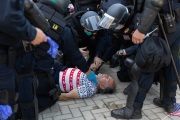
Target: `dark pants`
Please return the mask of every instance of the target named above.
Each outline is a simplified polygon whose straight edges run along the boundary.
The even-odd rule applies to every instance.
[[[52,78],[52,70],[54,63],[54,58],[53,58],[45,51],[43,52],[46,52],[42,58],[35,58],[35,65],[34,70],[36,74],[38,79],[38,83],[37,94],[38,104],[39,112],[40,112],[46,109],[54,104],[57,100],[58,99],[52,99],[52,98],[49,94],[50,91],[55,88],[54,80]]]
[[[174,69],[173,68],[172,61],[171,64],[163,69],[164,77],[164,84],[165,82],[164,88],[165,88],[163,92],[164,93],[163,102],[166,104],[172,104],[176,102],[175,93],[176,95],[177,85],[177,80]],[[138,92],[137,97],[136,95],[135,103],[134,105],[136,109],[141,109],[143,105],[143,101],[145,100],[146,94],[152,85],[154,76],[154,73],[150,73],[148,74],[142,73],[140,78],[138,82],[139,86],[139,88],[142,88],[143,90],[143,92]],[[178,57],[178,53],[180,45],[180,23],[177,23],[176,26],[177,29],[176,32],[169,34],[167,34],[168,39],[172,53],[176,66],[177,69],[180,76],[180,62]]]
[[[3,63],[0,63],[0,91],[2,90],[6,90],[10,92],[14,92],[15,94],[15,75],[13,69],[8,67],[7,64]],[[15,103],[15,101],[13,100],[9,100],[9,104],[8,105],[12,107]],[[6,54],[4,53],[6,52],[0,49],[0,58],[2,54]],[[8,119],[10,120],[14,120],[15,118],[14,119],[14,114]],[[0,93],[0,98],[2,98],[1,94]],[[2,104],[1,102],[0,105]]]
[[[18,79],[18,86],[19,98],[18,100],[19,104],[22,114],[22,119],[33,120],[39,119],[38,118],[38,111],[37,104],[38,106],[36,95],[36,91],[35,93],[37,86],[37,80],[33,73],[34,61],[34,57],[31,52],[28,52],[18,57],[17,58],[15,64],[15,68],[17,72],[18,76],[17,81]]]
[[[99,34],[97,38],[96,51],[96,55],[100,56],[101,59],[106,62],[109,61],[116,52],[116,51],[120,49],[120,44],[121,46],[120,40],[124,38],[117,38],[113,36],[113,31],[109,30],[103,30],[98,33]]]

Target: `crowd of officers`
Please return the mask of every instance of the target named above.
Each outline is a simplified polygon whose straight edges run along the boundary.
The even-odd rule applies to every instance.
[[[180,0],[92,0],[74,0],[70,1],[66,0],[34,0],[34,2],[30,0],[5,0],[0,2],[0,82],[0,110],[2,111],[0,114],[0,119],[7,119],[12,120],[16,119],[31,120],[38,120],[38,112],[39,112],[49,107],[57,101],[60,94],[60,91],[53,81],[53,77],[59,77],[56,75],[53,76],[53,70],[57,69],[62,71],[68,67],[77,67],[86,74],[89,80],[96,82],[95,74],[105,62],[111,61],[113,55],[121,56],[121,66],[125,67],[125,69],[121,75],[123,77],[124,73],[128,73],[127,66],[131,72],[129,78],[135,78],[127,89],[127,95],[132,97],[127,99],[127,103],[125,107],[111,111],[111,116],[117,118],[123,119],[127,118],[140,119],[142,118],[142,112],[141,112],[146,95],[153,82],[155,73],[153,72],[148,73],[141,71],[134,61],[134,59],[125,62],[130,66],[124,64],[124,60],[129,57],[134,58],[135,54],[126,55],[125,49],[135,44],[142,44],[146,34],[153,30],[152,26],[157,24],[159,28],[157,36],[166,39],[171,52],[172,62],[167,66],[162,68],[164,83],[161,98],[155,98],[152,102],[156,105],[163,108],[167,112],[174,112],[174,106],[176,102],[176,93],[180,70],[180,62],[178,56],[180,41]],[[117,26],[106,29],[90,30],[83,26],[82,21],[91,16],[100,16],[100,19],[108,10],[108,8],[116,3],[120,3],[128,9],[128,14],[125,19],[121,17],[119,18],[120,9],[113,8],[118,11],[109,15],[112,16],[119,22]],[[59,51],[55,58],[53,55],[47,52],[53,43],[48,41],[46,36],[50,36],[59,47]],[[162,24],[165,26],[165,36],[158,22],[158,15],[164,20]],[[69,3],[74,6],[74,11],[70,11]],[[138,92],[131,92],[136,89]],[[133,86],[138,86],[137,88]]]

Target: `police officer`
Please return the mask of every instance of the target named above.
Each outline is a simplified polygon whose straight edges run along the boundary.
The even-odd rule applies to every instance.
[[[60,0],[62,1],[57,0],[53,1],[45,0],[41,0],[37,5],[44,15],[45,17],[48,21],[50,25],[49,31],[45,33],[52,38],[60,47],[60,49],[63,53],[69,60],[72,63],[80,69],[87,74],[88,79],[93,81],[96,85],[97,84],[97,80],[95,78],[95,74],[89,68],[86,62],[86,61],[79,50],[76,39],[77,38],[77,34],[76,32],[70,25],[66,24],[65,20],[64,20],[63,16],[70,2],[71,1],[65,0]],[[48,87],[44,87],[48,89],[44,90],[43,88],[44,84],[43,86],[44,81],[43,80],[46,79],[45,81],[49,81],[46,78],[52,75],[51,70],[54,64],[54,58],[51,57],[47,52],[49,48],[49,44],[43,43],[39,45],[33,54],[34,54],[36,60],[36,64],[34,69],[36,73],[39,80],[38,94],[38,100],[40,100],[39,98],[45,96],[47,97],[47,93],[48,93],[49,96],[49,92],[44,93],[49,90],[50,90],[50,84],[46,82]],[[44,102],[39,102],[39,107],[46,107],[52,105],[52,102],[45,105],[40,104]],[[58,4],[54,4],[54,2],[56,3]],[[43,100],[45,99],[40,99]]]
[[[113,65],[111,61],[111,59],[116,50],[120,48],[121,44],[122,40],[123,42],[123,37],[121,31],[119,30],[114,31],[113,29],[108,29],[110,30],[100,30],[97,34],[97,43],[96,56],[94,60],[96,61],[94,62],[98,62],[99,61],[101,63],[104,61],[105,62],[110,61],[110,66],[112,67]],[[118,3],[125,5],[125,6],[129,4],[129,3],[126,2],[128,1],[120,0],[101,0],[100,9],[101,7],[101,12],[103,13],[107,12],[108,8],[112,5]],[[101,64],[99,64],[101,65],[103,64]]]
[[[1,110],[0,119],[10,119],[14,120],[15,119],[14,114],[14,112],[16,112],[17,107],[15,107],[16,102],[18,97],[16,93],[15,92],[15,74],[13,66],[14,66],[15,60],[15,56],[14,52],[22,46],[22,39],[26,42],[30,43],[33,45],[37,45],[43,42],[47,42],[44,34],[40,29],[33,27],[25,17],[24,14],[24,0],[18,0],[20,1],[14,0],[7,0],[5,1],[1,1],[0,4],[1,13],[0,16],[0,56],[1,60],[0,61],[0,71],[1,69],[0,76],[0,102]],[[23,59],[25,55],[23,55],[25,54],[21,55],[16,59],[16,63],[17,65],[17,61],[19,61],[19,67],[15,67],[21,69],[22,66],[30,63],[25,61],[24,62],[18,60],[17,59]],[[35,119],[35,115],[28,118],[29,119]],[[6,111],[2,111],[2,108],[6,109]],[[21,93],[19,97],[23,97]],[[27,98],[29,102],[30,101],[32,100]],[[33,85],[30,81],[30,85]],[[3,112],[7,112],[6,114]],[[23,66],[26,67],[28,66]],[[28,82],[31,80],[27,81]]]
[[[180,43],[180,35],[178,34],[180,31],[179,12],[177,13],[180,7],[180,3],[176,0],[172,1],[166,0],[157,0],[159,1],[153,0],[144,0],[145,4],[139,4],[137,5],[144,6],[144,8],[141,20],[137,29],[134,33],[132,37],[132,39],[133,43],[138,44],[142,43],[145,36],[149,31],[151,27],[156,20],[158,12],[160,12],[161,17],[165,17],[165,19],[167,19],[166,15],[170,15],[170,21],[175,23],[173,25],[172,22],[171,24],[172,25],[170,28],[167,26],[166,30],[167,28],[166,34],[168,38],[168,40],[175,63],[178,73],[179,75],[180,73],[180,64],[178,56],[178,54]],[[177,84],[177,79],[174,71],[172,61],[171,64],[163,69],[165,83],[164,86],[163,94],[163,98],[161,101],[160,98],[155,98],[153,101],[154,104],[160,107],[163,107],[165,111],[169,113],[175,111],[174,106],[176,102],[176,97],[175,99],[176,94]],[[142,118],[142,114],[141,112],[146,95],[146,94],[150,88],[153,82],[154,73],[141,73],[141,75],[139,81],[138,80],[139,90],[137,94],[134,102],[133,113],[129,118],[136,119],[140,119]],[[127,118],[126,116],[126,112],[125,108],[115,110],[111,111],[111,116],[122,119]],[[173,21],[172,16],[173,16],[175,15],[175,20],[177,21]],[[174,25],[175,24],[176,28],[176,29],[173,28],[173,30],[171,29]],[[163,25],[166,26],[166,22],[163,22]],[[174,11],[174,15],[170,13]],[[160,34],[159,35],[161,37],[165,37]],[[171,6],[171,10],[169,6]],[[140,8],[142,7],[138,7],[136,8]],[[141,2],[136,2],[139,3]]]
[[[95,54],[96,42],[96,38],[95,40],[96,32],[100,29],[97,27],[98,28],[94,28],[91,26],[96,26],[100,19],[100,17],[96,12],[92,11],[78,11],[73,14],[66,16],[65,19],[67,23],[68,24],[72,26],[76,31],[79,37],[78,38],[78,45],[80,49],[83,49],[82,53],[83,52],[88,52],[89,54],[90,55],[86,57],[88,58],[87,61],[88,65],[90,65],[93,61]],[[90,23],[91,24],[87,24],[86,21],[89,21]],[[90,18],[91,16],[91,19],[87,19]]]

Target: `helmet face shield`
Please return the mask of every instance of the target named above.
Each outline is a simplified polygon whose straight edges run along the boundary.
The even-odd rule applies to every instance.
[[[100,29],[98,23],[100,21],[100,17],[98,16],[92,16],[87,18],[83,21],[82,22],[81,24],[86,30],[91,31],[95,31]]]
[[[107,12],[105,13],[98,24],[100,26],[105,29],[120,29],[118,30],[122,29],[123,26],[122,26],[126,21],[129,16],[129,13],[127,7],[124,6],[124,5],[117,3],[118,4],[114,4],[108,8]],[[120,24],[122,25],[119,25]]]
[[[105,13],[99,22],[98,25],[102,27],[102,28],[109,29],[114,23],[116,21],[115,18]]]

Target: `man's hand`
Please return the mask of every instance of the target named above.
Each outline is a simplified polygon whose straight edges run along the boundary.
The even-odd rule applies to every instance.
[[[84,57],[89,55],[89,51],[85,49],[88,47],[82,47],[84,48],[79,48],[80,51]]]
[[[142,33],[141,33],[136,29],[132,36],[132,42],[135,44],[139,44],[143,42],[145,35]]]
[[[39,45],[40,43],[45,42],[47,41],[46,37],[42,30],[41,30],[38,28],[36,28],[37,31],[35,39],[30,43],[34,45]]]

